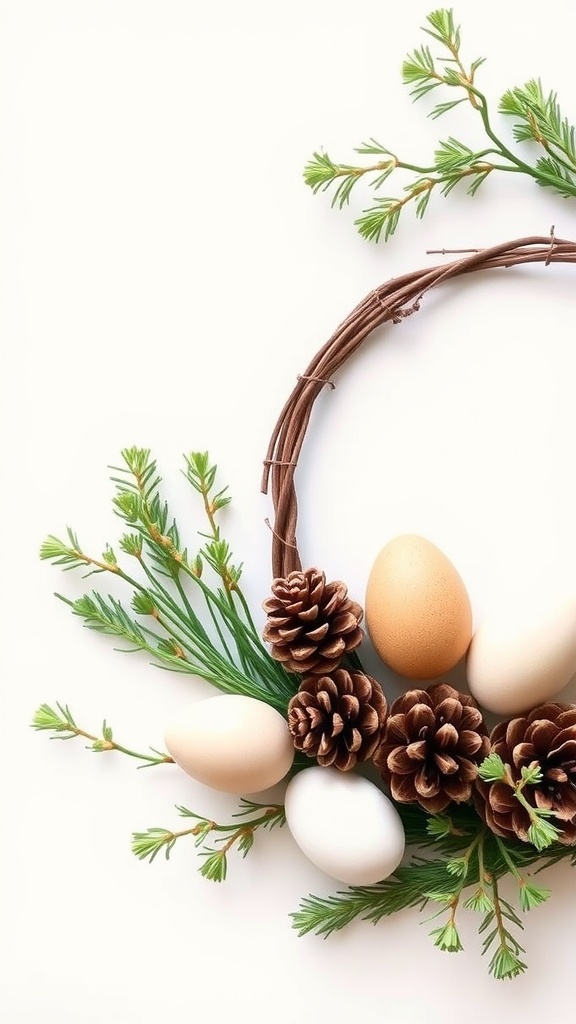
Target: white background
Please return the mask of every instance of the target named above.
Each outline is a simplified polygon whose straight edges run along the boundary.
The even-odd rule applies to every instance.
[[[256,611],[269,588],[269,502],[259,494],[261,466],[272,425],[299,372],[355,303],[386,278],[430,263],[426,248],[480,246],[531,233],[576,236],[576,204],[553,197],[519,175],[488,181],[476,198],[433,199],[423,223],[408,213],[390,245],[374,247],[358,238],[352,224],[368,197],[360,191],[342,215],[304,187],[300,171],[312,151],[322,146],[337,160],[353,160],[352,147],[372,134],[407,159],[425,162],[439,136],[483,141],[472,111],[461,108],[450,122],[429,122],[400,83],[400,60],[416,44],[429,3],[255,2],[14,0],[0,4],[0,216],[2,387],[2,745],[0,1016],[5,1024],[208,1024],[345,1022],[373,1017],[394,1024],[506,1021],[557,1011],[572,995],[576,875],[564,866],[548,874],[555,896],[526,923],[527,976],[506,985],[489,980],[472,918],[462,916],[463,954],[438,953],[414,911],[372,927],[358,922],[329,940],[296,938],[287,915],[308,892],[329,894],[336,886],[304,860],[285,830],[259,838],[246,862],[232,858],[228,881],[219,887],[200,878],[192,845],[177,845],[170,862],[139,863],[129,851],[130,832],[155,825],[178,827],[175,803],[224,820],[236,806],[169,767],[139,772],[122,756],[87,754],[81,742],[51,743],[27,725],[41,702],[68,701],[79,723],[90,731],[106,716],[120,741],[136,748],[162,744],[163,723],[181,703],[209,692],[203,684],[155,671],[142,657],[116,655],[110,642],[81,628],[51,593],[80,594],[82,581],[37,561],[42,537],[75,526],[86,549],[99,553],[118,533],[106,468],[129,443],[154,447],[177,518],[191,546],[201,519],[180,473],[183,451],[209,448],[235,498],[224,526],[246,568],[246,590]],[[360,601],[376,551],[398,532],[420,531],[445,550],[467,581],[477,621],[497,593],[532,583],[551,565],[568,577],[576,571],[574,420],[574,270],[538,268],[479,277],[429,297],[420,315],[379,335],[319,400],[298,478],[303,558],[346,582]],[[459,4],[466,57],[490,56],[480,78],[494,105],[505,88],[540,74],[576,121],[573,84],[573,5],[552,0],[532,15],[524,2]]]

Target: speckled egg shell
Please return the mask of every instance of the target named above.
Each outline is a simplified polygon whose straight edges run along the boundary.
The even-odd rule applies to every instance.
[[[402,535],[389,542],[377,556],[368,581],[365,607],[367,630],[378,654],[387,665],[402,676],[412,679],[427,680],[438,677],[453,668],[464,656],[472,638],[472,615],[470,601],[463,582],[452,563],[435,545],[419,535]]]
[[[285,797],[285,809],[288,828],[301,850],[314,865],[330,876],[349,885],[371,885],[389,876],[399,864],[404,853],[405,835],[401,819],[392,802],[369,780],[352,772],[341,772],[334,768],[312,767],[300,771],[289,783]]]
[[[193,704],[175,718],[165,730],[165,744],[170,754],[181,769],[198,781],[214,789],[238,795],[259,792],[278,783],[291,768],[295,751],[287,723],[280,713],[263,701],[240,695],[223,695],[209,698]]]

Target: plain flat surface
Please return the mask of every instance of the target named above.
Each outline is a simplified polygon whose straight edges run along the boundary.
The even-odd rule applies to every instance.
[[[41,539],[73,524],[87,549],[98,552],[118,535],[105,469],[127,444],[151,445],[158,457],[173,509],[190,542],[202,521],[180,473],[182,452],[209,447],[235,500],[224,522],[238,558],[246,560],[245,587],[256,611],[269,588],[269,502],[259,495],[261,464],[273,423],[299,372],[356,302],[388,277],[428,264],[427,248],[480,246],[531,233],[576,235],[576,204],[553,197],[519,176],[489,182],[476,198],[434,199],[423,223],[409,215],[389,246],[372,247],[357,237],[351,223],[367,199],[361,192],[341,215],[303,186],[300,170],[311,152],[323,145],[335,159],[352,160],[352,147],[371,134],[409,158],[424,159],[439,137],[481,138],[469,112],[435,124],[410,103],[398,73],[405,52],[422,41],[418,29],[430,4],[337,3],[51,2],[15,0],[0,4],[0,222],[2,374],[2,785],[0,1015],[4,1024],[308,1024],[373,1018],[395,1024],[500,1022],[547,1015],[571,1000],[576,877],[567,867],[549,872],[554,898],[526,923],[527,976],[507,985],[488,979],[473,918],[462,916],[465,953],[450,957],[435,950],[413,911],[374,927],[359,922],[330,940],[296,939],[287,915],[307,892],[330,893],[334,884],[304,860],[285,830],[259,839],[246,861],[231,860],[228,882],[218,887],[200,878],[193,846],[177,845],[170,862],[139,863],[129,851],[130,832],[155,825],[176,827],[175,803],[223,819],[235,805],[169,768],[138,772],[120,757],[90,755],[79,741],[53,744],[27,727],[40,702],[67,701],[82,726],[96,730],[105,715],[121,741],[138,748],[162,743],[163,724],[183,701],[210,688],[151,669],[144,658],[117,655],[107,639],[83,630],[51,593],[80,594],[82,581],[37,561]],[[430,296],[419,315],[377,336],[318,402],[298,477],[303,557],[346,583],[360,601],[374,554],[397,532],[421,532],[445,550],[466,580],[477,620],[503,590],[532,584],[550,563],[568,578],[576,571],[573,271],[538,268],[479,277]],[[539,74],[576,120],[573,96],[573,7],[553,0],[539,14],[518,2],[459,5],[467,56],[489,56],[481,79],[494,104],[504,89]]]

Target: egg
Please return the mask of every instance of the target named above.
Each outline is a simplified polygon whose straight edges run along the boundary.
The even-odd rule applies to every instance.
[[[353,772],[341,772],[335,768],[313,767],[302,770],[288,784],[285,799],[285,809],[288,828],[300,849],[314,865],[335,879],[349,885],[370,885],[388,877],[400,863],[405,849],[405,835],[401,819],[391,801],[369,780]]]
[[[538,589],[517,594],[494,606],[477,629],[471,644],[467,661],[467,678],[471,693],[484,708],[500,715],[515,716],[553,698],[570,680],[576,672],[576,597],[552,594]]]
[[[287,723],[280,713],[263,701],[241,695],[221,695],[202,700],[189,706],[170,723],[165,731],[165,744],[171,756],[182,770],[200,782],[215,789],[238,795],[258,792],[273,786],[283,778],[291,768],[295,751]]]
[[[367,629],[375,649],[384,662],[397,673],[411,679],[426,680],[436,678],[453,668],[464,656],[472,638],[472,615],[470,602],[464,583],[452,563],[434,544],[419,535],[402,535],[389,542],[377,556],[368,581],[365,606]]]

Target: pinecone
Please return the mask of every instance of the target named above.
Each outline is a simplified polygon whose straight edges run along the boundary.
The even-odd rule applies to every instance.
[[[353,768],[357,762],[370,759],[379,743],[388,712],[387,702],[379,682],[361,672],[350,672],[344,669],[336,669],[331,675],[307,676],[302,682],[298,692],[290,702],[288,710],[288,723],[296,748],[310,757],[315,757],[321,766],[334,766],[343,771]]]
[[[274,579],[272,586],[272,596],[262,604],[268,618],[263,634],[263,639],[272,645],[271,654],[274,659],[283,663],[288,671],[298,673],[328,674],[337,668],[344,654],[355,649],[362,641],[364,634],[359,624],[364,614],[360,605],[348,598],[346,586],[340,580],[326,584],[325,573],[314,568],[303,571],[293,571],[285,578]]]
[[[576,705],[550,703],[539,706],[526,715],[498,724],[491,734],[491,752],[497,753],[508,767],[514,783],[520,779],[522,768],[536,761],[544,777],[538,785],[526,785],[521,793],[532,806],[552,811],[554,815],[550,820],[560,831],[558,841],[567,845],[576,844]],[[502,782],[487,783],[477,780],[476,809],[494,833],[505,838],[516,838],[526,842],[530,823],[529,815],[516,798],[511,788]]]
[[[396,801],[403,803],[416,803],[431,813],[441,813],[451,802],[460,803],[470,799],[480,763],[488,753],[489,742],[483,718],[472,697],[458,692],[447,684],[437,683],[425,690],[417,689],[406,692],[393,704],[383,735],[381,744],[375,755],[374,760]]]

